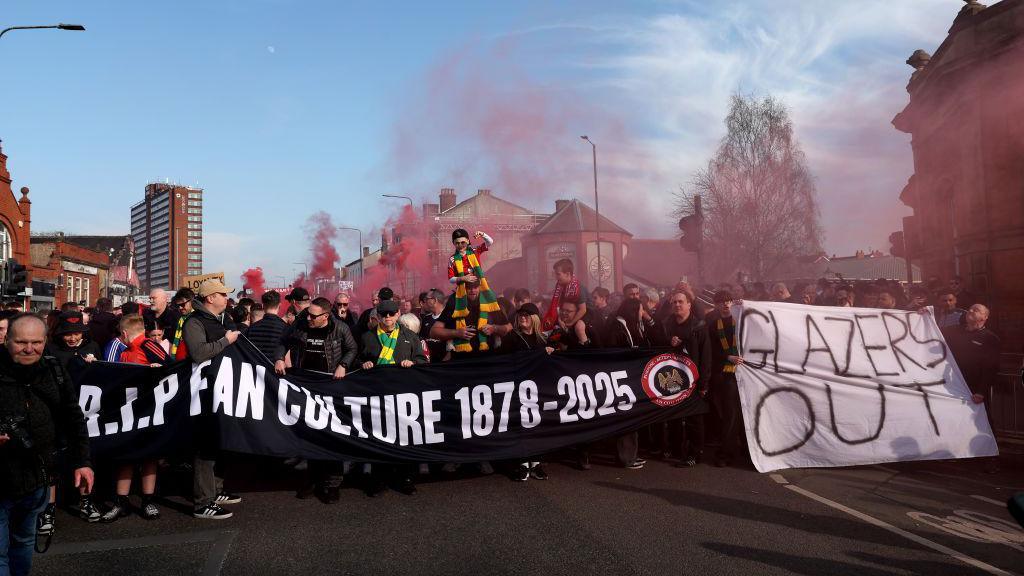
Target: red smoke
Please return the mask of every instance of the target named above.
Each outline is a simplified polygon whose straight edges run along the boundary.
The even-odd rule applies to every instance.
[[[262,269],[261,267],[255,267],[247,270],[242,274],[241,278],[243,282],[243,289],[251,290],[252,298],[258,301],[265,290],[265,281]]]
[[[314,284],[317,279],[324,278],[333,279],[336,275],[336,269],[341,258],[332,244],[337,234],[337,229],[328,214],[322,211],[314,214],[307,221],[311,238],[310,252],[311,260],[308,278],[304,269],[293,282],[293,286],[302,286],[313,292],[315,288]]]

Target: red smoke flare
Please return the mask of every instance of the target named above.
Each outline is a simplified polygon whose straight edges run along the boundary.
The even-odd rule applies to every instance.
[[[261,267],[255,267],[247,270],[242,274],[241,278],[243,282],[243,289],[251,290],[251,297],[255,300],[259,300],[265,290],[265,281],[262,269]]]

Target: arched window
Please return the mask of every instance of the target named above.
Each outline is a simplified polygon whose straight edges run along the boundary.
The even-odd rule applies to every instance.
[[[12,242],[13,244],[13,238],[6,226],[0,222],[0,260],[5,260],[11,258],[13,255]]]

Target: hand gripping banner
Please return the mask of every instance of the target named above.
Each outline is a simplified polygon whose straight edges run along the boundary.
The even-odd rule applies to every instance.
[[[521,459],[626,433],[652,423],[707,412],[707,406],[694,385],[698,373],[690,358],[670,353],[617,350],[548,355],[540,351],[413,367],[381,366],[352,373],[342,380],[300,374],[278,377],[252,345],[242,339],[216,359],[196,365],[181,363],[163,369],[97,362],[72,366],[72,377],[80,389],[80,403],[86,416],[94,454],[100,457],[132,459],[189,451],[201,445],[250,454],[375,462],[465,462]]]
[[[755,467],[762,472],[791,467],[842,466],[899,461],[977,457],[997,455],[996,443],[983,406],[972,402],[971,394],[931,314],[907,311],[808,306],[794,304],[750,301],[732,309],[738,324],[739,353],[745,360],[736,373],[750,454]]]

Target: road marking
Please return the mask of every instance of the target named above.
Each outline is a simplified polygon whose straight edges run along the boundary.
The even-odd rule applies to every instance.
[[[910,532],[826,498],[795,485],[787,484],[785,488],[854,517],[867,523],[901,536],[930,549],[946,555],[991,574],[1002,576],[1011,576],[1013,574],[959,552],[953,549]]]
[[[979,495],[971,495],[972,498],[988,503],[993,504],[1002,508],[1005,508],[1006,504],[997,500],[989,498]]]
[[[780,474],[772,474],[771,473],[770,478],[776,482],[785,485],[790,483]]]

